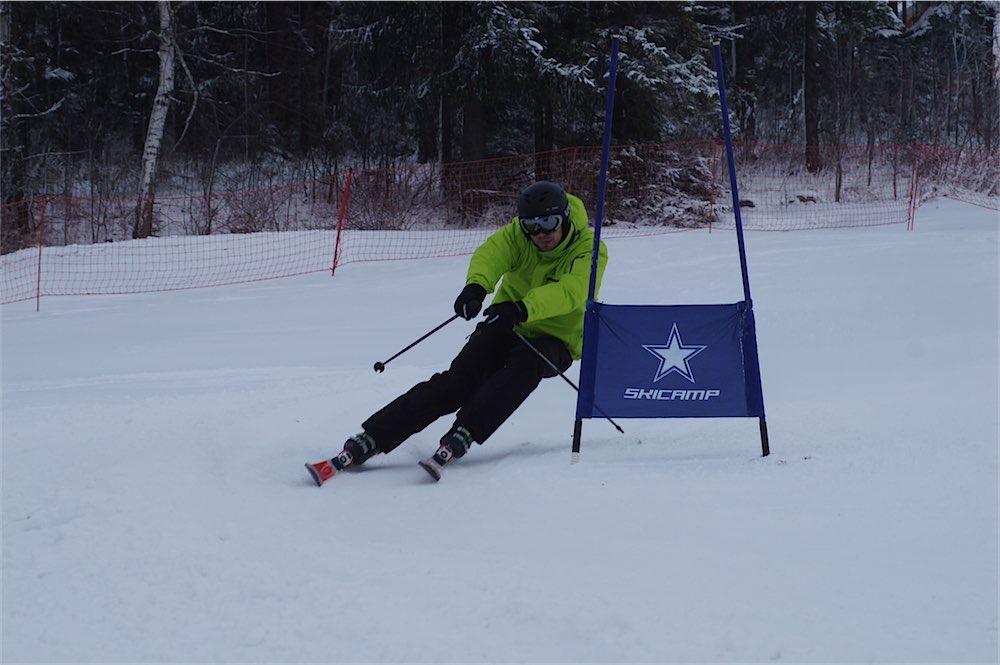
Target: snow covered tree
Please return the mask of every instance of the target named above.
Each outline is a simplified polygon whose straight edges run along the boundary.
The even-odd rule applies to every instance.
[[[614,140],[620,143],[650,143],[717,136],[717,109],[709,46],[713,35],[724,39],[737,139],[813,145],[943,142],[956,146],[1000,146],[996,65],[1000,51],[996,3],[694,2],[453,2],[173,3],[173,90],[159,95],[163,35],[157,3],[57,2],[4,4],[3,21],[10,37],[3,42],[2,187],[5,202],[41,193],[149,194],[172,172],[210,192],[220,178],[231,177],[228,187],[249,187],[268,177],[288,178],[291,169],[309,168],[310,178],[350,165],[376,167],[406,162],[447,162],[599,143],[610,28],[617,27],[623,36]],[[120,168],[127,162],[151,165],[156,154],[157,171]],[[153,230],[139,214],[133,232],[142,235]]]

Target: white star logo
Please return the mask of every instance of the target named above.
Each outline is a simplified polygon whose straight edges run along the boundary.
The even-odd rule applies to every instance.
[[[693,383],[695,383],[688,361],[707,347],[698,345],[684,345],[679,334],[676,323],[674,323],[666,345],[642,345],[648,352],[660,359],[660,364],[653,381],[658,381],[672,372],[677,372]]]

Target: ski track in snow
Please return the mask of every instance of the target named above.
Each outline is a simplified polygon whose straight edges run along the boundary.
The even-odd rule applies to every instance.
[[[446,318],[464,277],[468,257],[347,266],[335,279],[318,275],[208,290],[127,296],[53,298],[3,307],[3,661],[930,661],[995,661],[997,652],[997,214],[944,200],[920,208],[914,233],[901,227],[747,235],[772,456],[761,459],[755,420],[623,420],[624,437],[600,420],[585,421],[582,463],[568,465],[575,395],[561,380],[546,381],[501,430],[433,483],[414,463],[432,452],[450,421],[443,419],[394,452],[315,488],[301,464],[334,454],[368,414],[448,363],[472,327],[457,321],[375,374],[370,368]],[[616,303],[736,302],[742,296],[734,233],[718,230],[609,242],[610,263],[600,299]]]

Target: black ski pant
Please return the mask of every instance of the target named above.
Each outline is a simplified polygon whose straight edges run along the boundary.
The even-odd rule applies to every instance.
[[[442,416],[457,412],[455,426],[465,427],[476,442],[483,443],[495,432],[539,384],[541,379],[555,376],[556,372],[512,332],[480,324],[452,362],[448,370],[434,374],[429,380],[421,382],[374,414],[363,423],[363,428],[374,439],[381,452],[390,452],[412,435],[422,430]],[[527,339],[560,371],[565,371],[572,363],[572,358],[564,343],[553,337],[544,336]]]

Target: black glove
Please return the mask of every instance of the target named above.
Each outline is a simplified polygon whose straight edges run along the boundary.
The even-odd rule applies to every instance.
[[[527,320],[528,314],[525,304],[521,301],[515,301],[511,302],[504,302],[490,305],[483,313],[486,318],[484,324],[508,330],[512,330],[514,326]]]
[[[480,313],[483,301],[487,294],[487,290],[480,285],[472,283],[465,286],[457,298],[454,304],[454,310],[457,315],[469,321]]]

